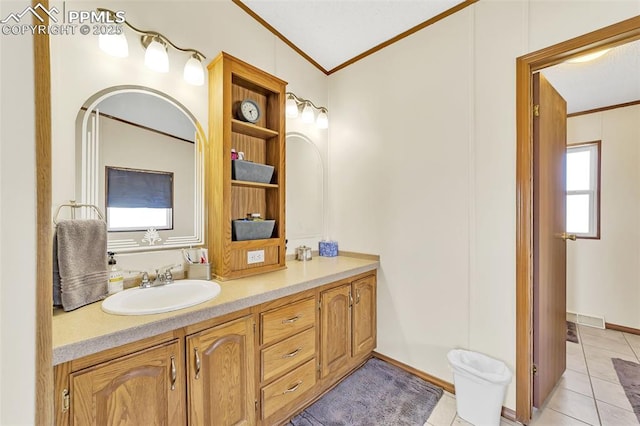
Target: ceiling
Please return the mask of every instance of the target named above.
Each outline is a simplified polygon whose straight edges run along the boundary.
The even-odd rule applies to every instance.
[[[567,62],[542,70],[542,72],[548,80],[567,101],[567,110],[568,114],[632,102],[640,101],[640,40],[613,48],[600,58],[584,63],[571,63]]]
[[[232,0],[238,5],[290,45],[325,73],[330,74],[392,42],[420,29],[476,2],[476,0],[248,0]],[[640,40],[613,49],[600,58],[587,63],[565,63],[543,70],[543,74],[567,101],[567,110],[569,114],[640,100]]]

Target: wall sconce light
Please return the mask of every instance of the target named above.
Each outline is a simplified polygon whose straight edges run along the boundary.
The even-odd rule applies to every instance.
[[[169,71],[168,45],[179,51],[190,53],[191,55],[184,67],[183,77],[187,83],[194,85],[204,85],[204,70],[202,62],[206,57],[200,52],[194,49],[184,48],[178,47],[165,36],[157,32],[140,30],[124,19],[123,23],[134,32],[141,35],[141,42],[145,49],[145,65],[152,70],[165,73]],[[128,57],[128,44],[124,32],[117,35],[107,35],[103,34],[99,35],[99,46],[101,50],[113,56],[120,57]],[[115,19],[117,15],[113,11],[98,7],[97,12],[107,12],[111,18]]]
[[[324,129],[328,128],[328,108],[316,106],[312,101],[298,97],[298,96],[291,92],[286,92],[287,98],[285,106],[285,110],[287,118],[296,118],[300,113],[300,109],[302,107],[301,118],[304,123],[313,123],[315,120],[317,128]],[[314,109],[320,111],[316,119]]]

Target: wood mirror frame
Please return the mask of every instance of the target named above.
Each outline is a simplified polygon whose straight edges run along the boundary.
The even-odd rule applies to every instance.
[[[516,63],[516,110],[517,132],[516,189],[516,344],[516,419],[527,425],[532,418],[533,396],[533,339],[532,335],[533,323],[533,162],[532,131],[533,125],[532,74],[542,69],[590,52],[627,43],[640,38],[640,17],[635,17],[517,58]]]

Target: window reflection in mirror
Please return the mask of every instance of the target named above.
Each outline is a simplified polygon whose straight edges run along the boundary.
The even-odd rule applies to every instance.
[[[83,203],[96,205],[106,214],[108,223],[108,249],[120,252],[142,251],[203,245],[204,241],[204,133],[192,114],[178,102],[165,94],[151,89],[137,86],[121,86],[100,91],[87,101],[78,115],[77,172],[77,200]],[[151,243],[148,239],[150,230],[155,235]],[[90,211],[85,211],[85,217],[90,217]],[[121,181],[114,187],[114,179]]]
[[[106,196],[105,200],[107,228],[108,231],[145,231],[150,228],[158,230],[168,230],[173,228],[173,172],[146,170],[136,170],[106,166]]]

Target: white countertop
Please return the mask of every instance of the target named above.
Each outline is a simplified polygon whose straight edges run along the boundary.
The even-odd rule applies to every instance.
[[[349,257],[342,255],[337,257],[314,257],[311,261],[303,262],[292,260],[287,263],[287,269],[244,278],[220,282],[221,292],[216,298],[192,307],[166,313],[138,316],[125,316],[108,314],[102,311],[100,301],[70,312],[55,310],[52,323],[53,363],[55,365],[156,335],[280,298],[378,268],[380,262],[372,258]]]

